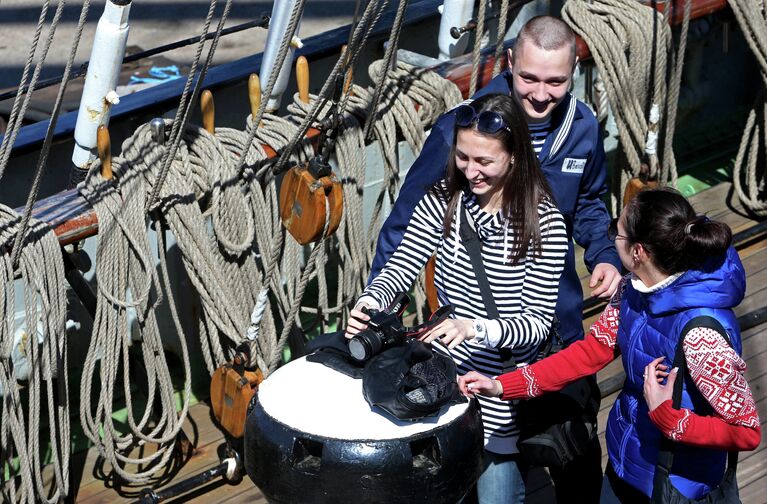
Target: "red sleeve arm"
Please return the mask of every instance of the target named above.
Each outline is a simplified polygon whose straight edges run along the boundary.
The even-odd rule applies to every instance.
[[[760,444],[761,432],[760,426],[730,424],[718,416],[699,416],[686,409],[674,410],[671,400],[667,400],[650,413],[650,418],[666,437],[687,444],[703,447],[719,449],[726,451],[748,451],[753,450]]]
[[[709,416],[698,415],[687,409],[674,410],[670,400],[663,403],[650,413],[650,418],[666,437],[687,444],[730,451],[746,451],[755,449],[759,444],[761,436],[760,422],[751,390],[745,378],[746,363],[725,340],[721,334],[712,329],[700,327],[691,330],[686,337],[683,346],[687,367],[695,385],[713,408],[713,414]]]
[[[572,344],[565,349],[538,362],[515,371],[501,375],[497,378],[503,387],[503,400],[537,397],[546,392],[557,391],[576,379],[596,373],[617,357],[618,351],[616,344],[620,298],[618,293],[592,326],[585,339]]]

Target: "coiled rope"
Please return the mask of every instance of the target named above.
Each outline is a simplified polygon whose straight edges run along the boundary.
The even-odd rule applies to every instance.
[[[676,182],[676,165],[671,146],[683,57],[684,43],[680,47],[675,60],[673,56],[671,32],[666,17],[651,7],[635,2],[625,2],[617,0],[595,0],[591,2],[580,0],[571,0],[563,6],[562,17],[587,43],[598,67],[618,129],[619,137],[628,165],[622,172],[621,182],[616,189],[618,196],[612,200],[615,211],[629,176],[639,177],[643,172],[663,184]],[[666,75],[671,75],[671,90],[667,88]],[[669,54],[675,65],[668,70]],[[659,142],[663,147],[662,155],[657,154]]]
[[[767,5],[764,0],[729,0],[729,3],[742,30],[745,38],[755,57],[762,77],[762,88],[748,117],[734,165],[733,180],[735,189],[743,205],[759,216],[767,216],[767,168],[765,168],[765,155],[767,149]]]
[[[191,372],[185,336],[172,299],[168,302],[180,346],[184,373],[183,410],[177,414],[173,383],[165,354],[156,311],[163,301],[163,292],[172,292],[167,282],[164,291],[155,269],[155,258],[151,253],[145,209],[147,194],[144,179],[127,173],[128,164],[118,157],[112,164],[117,178],[106,182],[97,169],[90,172],[80,190],[96,212],[99,223],[98,247],[96,251],[97,305],[92,334],[83,370],[80,399],[80,417],[84,432],[99,450],[100,454],[123,480],[133,483],[148,483],[155,472],[163,468],[174,452],[176,438],[186,417],[191,391]],[[126,408],[129,433],[119,431],[112,416],[115,402],[121,403],[120,384]],[[136,382],[146,380],[146,404],[142,412],[135,415],[132,388]],[[131,376],[130,349],[131,345],[139,345],[146,376]],[[132,449],[152,443],[156,449],[151,455],[134,457],[129,455]],[[130,322],[131,313],[136,319],[140,334],[135,342]],[[163,248],[158,254],[164,277],[166,269]],[[125,469],[130,464],[143,468],[135,472]],[[93,396],[98,399],[94,408]]]
[[[19,256],[18,270],[14,271],[11,258],[6,252],[19,228],[20,216],[6,206],[0,206],[0,274],[3,284],[0,294],[0,304],[3,308],[3,321],[0,325],[0,394],[2,398],[2,416],[0,422],[0,461],[9,475],[1,490],[3,502],[54,503],[67,496],[69,488],[70,432],[66,340],[66,298],[63,262],[58,240],[47,224],[32,219]],[[25,336],[15,350],[26,357],[28,373],[23,388],[19,381],[18,370],[11,359],[15,331],[22,328],[15,323],[15,304],[14,273],[19,276],[23,287]],[[51,444],[52,489],[46,489],[42,473],[43,461],[40,456],[46,452],[41,447],[42,421],[46,416],[48,420],[46,440]]]
[[[2,298],[6,320],[0,331],[0,392],[3,396],[2,419],[0,423],[0,460],[9,476],[0,489],[4,502],[56,502],[68,496],[70,436],[68,378],[66,351],[66,302],[63,267],[58,241],[48,227],[31,218],[33,204],[37,198],[67,84],[89,8],[90,0],[84,0],[67,60],[25,207],[21,217],[5,207],[0,208],[4,286]],[[37,53],[39,40],[46,21],[50,2],[43,3],[20,83],[12,108],[6,132],[0,145],[0,179],[7,168],[12,148],[18,134],[61,18],[65,2],[60,0],[54,13],[42,48],[27,86],[31,67]],[[26,354],[28,372],[26,401],[28,410],[26,419],[16,373],[9,356],[14,346],[15,320],[14,270],[17,266],[24,286],[26,337],[14,350]],[[47,490],[41,474],[43,462],[40,456],[41,400],[40,381],[46,382],[46,400],[51,462],[53,474]],[[18,464],[21,491],[17,493],[14,465]],[[5,254],[6,250],[12,250],[10,257]],[[28,89],[22,100],[23,88]]]

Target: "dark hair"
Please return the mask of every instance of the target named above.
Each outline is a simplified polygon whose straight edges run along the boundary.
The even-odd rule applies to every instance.
[[[575,65],[576,49],[576,38],[574,33],[570,27],[562,20],[551,16],[538,16],[531,19],[523,26],[518,35],[514,45],[514,49],[512,53],[512,60],[515,60],[517,52],[520,51],[525,43],[531,43],[537,47],[548,51],[557,50],[566,46],[570,48],[572,65]]]
[[[664,274],[671,275],[690,269],[698,268],[708,259],[723,256],[732,242],[732,230],[724,223],[711,220],[702,215],[697,215],[686,198],[672,188],[660,188],[642,190],[627,205],[625,211],[625,230],[628,241],[632,243],[640,243],[647,251],[654,265]]]
[[[513,155],[513,162],[502,179],[502,215],[515,232],[510,259],[513,264],[527,256],[530,245],[537,254],[541,252],[541,237],[538,210],[538,205],[545,200],[554,201],[549,187],[532,146],[529,132],[521,106],[510,96],[502,94],[491,94],[482,96],[470,103],[476,114],[489,110],[500,114],[508,128],[491,134],[478,131],[475,124],[464,128],[456,126],[445,179],[446,195],[441,189],[441,182],[435,186],[436,192],[447,199],[448,203],[443,223],[445,238],[450,235],[452,222],[459,204],[461,192],[469,188],[469,184],[463,172],[457,168],[455,160],[456,143],[459,130],[474,129],[479,134],[499,140],[507,153]]]

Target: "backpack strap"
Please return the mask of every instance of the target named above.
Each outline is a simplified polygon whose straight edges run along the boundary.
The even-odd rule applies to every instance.
[[[685,337],[693,328],[710,328],[723,336],[728,345],[732,348],[732,343],[727,332],[718,320],[709,315],[692,317],[684,326],[678,341],[672,366],[679,368],[674,386],[672,398],[672,405],[674,409],[680,409],[683,383],[688,371],[683,346]],[[673,461],[676,443],[663,436],[661,440],[655,474],[654,486],[658,485],[669,474]],[[728,455],[728,467],[737,471],[738,451],[731,451]]]

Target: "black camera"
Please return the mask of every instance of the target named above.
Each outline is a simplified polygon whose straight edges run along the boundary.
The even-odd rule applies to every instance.
[[[406,293],[402,292],[397,294],[387,308],[383,310],[369,309],[363,308],[363,311],[369,315],[368,328],[360,332],[348,341],[348,346],[351,356],[359,362],[364,362],[387,348],[405,344],[407,339],[409,328],[404,327],[401,320],[402,314],[411,301]]]

